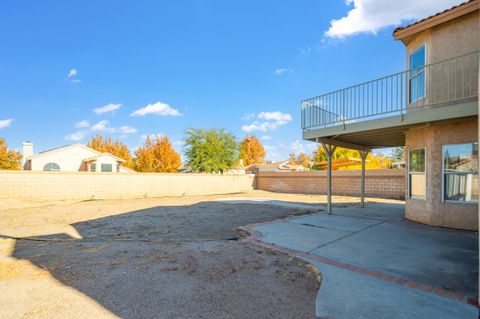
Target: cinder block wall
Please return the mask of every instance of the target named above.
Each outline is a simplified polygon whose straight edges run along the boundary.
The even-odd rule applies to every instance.
[[[254,175],[184,174],[124,173],[120,174],[77,172],[46,172],[24,171],[0,171],[0,198],[35,199],[60,200],[73,199],[77,200],[96,199],[134,198],[185,195],[198,195],[221,194],[252,190],[254,186]]]
[[[257,177],[257,188],[261,190],[288,193],[326,194],[327,190],[327,186],[326,171],[307,171],[303,172],[259,173]],[[398,199],[405,199],[405,187],[406,173],[404,169],[393,169],[389,170],[366,170],[365,189],[366,196],[371,197]],[[341,195],[358,196],[360,192],[361,171],[340,171],[336,170],[332,172],[332,193],[335,195]]]

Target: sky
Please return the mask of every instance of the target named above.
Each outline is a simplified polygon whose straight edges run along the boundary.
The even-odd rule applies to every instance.
[[[0,9],[0,137],[5,138],[10,148],[21,150],[22,141],[33,141],[35,152],[73,143],[87,143],[92,135],[99,134],[121,140],[134,151],[148,135],[165,134],[170,138],[175,148],[181,152],[185,129],[193,128],[223,128],[233,133],[239,141],[247,134],[254,134],[262,140],[269,160],[283,160],[293,151],[311,153],[316,149],[315,143],[302,141],[300,119],[300,101],[305,99],[400,71],[405,69],[405,49],[402,43],[393,39],[392,33],[395,27],[438,12],[461,2],[457,0],[301,0],[289,1],[267,0],[229,0],[129,1],[114,0],[52,1],[19,1],[2,1]]]

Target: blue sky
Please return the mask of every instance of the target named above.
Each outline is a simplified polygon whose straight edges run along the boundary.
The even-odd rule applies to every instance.
[[[279,160],[287,157],[290,151],[312,152],[316,145],[301,141],[300,116],[300,100],[402,70],[405,66],[405,51],[403,45],[392,38],[393,26],[432,14],[460,1],[451,0],[399,1],[369,0],[303,0],[293,1],[261,0],[223,1],[219,0],[161,1],[32,1],[4,1],[0,6],[0,136],[5,138],[10,147],[20,150],[22,141],[29,140],[35,144],[35,152],[71,143],[86,143],[91,135],[98,133],[121,139],[132,149],[138,147],[145,135],[163,133],[170,137],[176,148],[180,150],[185,128],[224,128],[234,133],[239,140],[247,134],[255,134],[263,139],[268,159]]]

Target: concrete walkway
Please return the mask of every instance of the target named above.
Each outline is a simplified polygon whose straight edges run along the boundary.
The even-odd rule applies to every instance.
[[[268,247],[291,253],[309,261],[318,267],[322,274],[322,283],[317,298],[317,315],[321,317],[338,318],[478,318],[478,308],[470,304],[476,303],[478,270],[478,257],[477,236],[475,232],[462,231],[432,227],[404,220],[404,206],[396,204],[370,204],[365,208],[334,208],[333,215],[321,213],[279,221],[248,226],[243,228],[252,234],[249,240]]]

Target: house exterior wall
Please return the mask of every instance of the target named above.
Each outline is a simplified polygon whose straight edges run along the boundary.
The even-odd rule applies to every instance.
[[[426,193],[426,199],[410,199],[407,195],[406,204],[406,218],[431,225],[463,229],[478,230],[478,205],[467,203],[451,203],[442,201],[442,181],[443,177],[442,154],[442,145],[453,144],[470,143],[478,141],[478,121],[476,116],[470,118],[446,122],[436,122],[427,124],[419,128],[413,129],[406,133],[406,155],[411,150],[424,147],[426,155],[426,174],[425,172],[426,185],[425,189]]]
[[[43,171],[44,164],[51,163],[57,163],[60,167],[60,171],[88,171],[87,165],[82,161],[85,159],[96,155],[98,154],[86,148],[78,146],[79,147],[71,147],[56,151],[52,151],[51,153],[31,159],[31,170],[36,171]]]
[[[411,105],[410,107],[425,106],[442,104],[448,101],[467,99],[478,95],[478,54],[468,54],[480,50],[480,23],[479,12],[475,11],[418,33],[403,40],[406,47],[406,69],[411,69],[409,62],[409,56],[424,44],[426,45],[426,64],[432,64],[456,57],[458,58],[439,64],[432,65],[425,70],[426,97]],[[413,76],[413,73],[407,75]]]
[[[117,172],[117,165],[118,163],[116,159],[111,156],[103,155],[97,158],[95,162],[96,162],[96,172],[101,172],[101,168],[102,164],[111,164],[112,166],[112,172]]]
[[[418,49],[424,42],[427,45],[426,62],[428,64],[439,62],[453,57],[463,55],[480,49],[480,38],[479,11],[475,11],[463,16],[439,25],[409,37],[403,41],[406,46],[407,54],[407,69],[409,68],[408,57],[411,53]]]
[[[320,194],[325,195],[327,192],[327,186],[326,171],[305,171],[301,172],[258,172],[256,184],[257,189],[275,192],[286,193]],[[379,198],[404,199],[405,193],[405,169],[391,169],[389,170],[366,170],[365,188],[366,196]],[[360,196],[360,191],[361,171],[335,170],[332,173],[332,193],[335,195],[356,196]]]
[[[45,172],[0,170],[0,198],[21,199],[66,200],[111,199],[171,196],[196,195],[224,194],[252,190],[254,185],[254,175],[188,174],[133,173],[115,174],[80,172]]]

